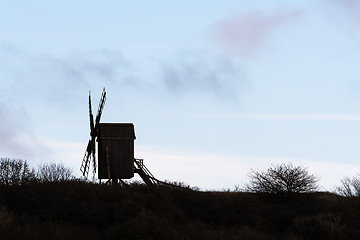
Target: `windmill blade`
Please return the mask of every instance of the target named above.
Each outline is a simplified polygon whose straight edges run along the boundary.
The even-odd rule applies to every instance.
[[[87,178],[88,176],[89,169],[90,163],[90,159],[89,159],[91,155],[92,151],[92,140],[89,140],[86,151],[85,152],[81,166],[81,168],[80,169],[84,177]]]
[[[93,174],[95,177],[97,165],[96,162],[96,158],[95,151],[96,153],[95,148],[95,140],[94,142],[92,152],[93,166]]]
[[[97,132],[102,112],[105,102],[106,98],[106,92],[104,87],[103,90],[101,98],[99,105],[97,114],[96,118],[95,122],[96,120],[94,128],[95,132]]]
[[[91,94],[89,90],[89,110],[90,126],[90,134],[91,136],[95,135],[94,126],[94,120],[92,112],[91,99]]]
[[[104,87],[102,94],[98,109],[97,115],[94,124],[94,118],[92,113],[91,98],[91,94],[89,90],[89,107],[90,129],[90,134],[91,138],[88,143],[80,169],[84,177],[87,178],[88,176],[90,165],[90,159],[92,156],[93,168],[94,177],[95,175],[97,166],[96,161],[96,151],[95,147],[96,143],[95,144],[96,139],[98,136],[98,132],[99,124],[103,108],[105,103],[106,97],[106,92]]]

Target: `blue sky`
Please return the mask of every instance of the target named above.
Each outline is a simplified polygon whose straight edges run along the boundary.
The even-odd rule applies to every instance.
[[[360,3],[353,0],[282,1],[125,1],[12,1],[0,0],[0,137],[0,156],[27,159],[32,166],[45,162],[61,162],[72,168],[80,176],[79,169],[89,136],[87,91],[92,92],[93,106],[95,112],[102,90],[105,86],[108,95],[101,122],[134,122],[137,136],[135,150],[137,158],[144,158],[146,165],[157,178],[181,181],[205,189],[223,189],[245,184],[250,168],[265,169],[272,163],[291,163],[308,167],[309,171],[319,176],[321,185],[328,190],[339,184],[342,177],[355,175],[360,169],[360,70]]]

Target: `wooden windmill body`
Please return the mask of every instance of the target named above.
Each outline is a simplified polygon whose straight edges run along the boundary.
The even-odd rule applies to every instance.
[[[134,173],[138,173],[147,185],[152,185],[160,181],[154,178],[148,169],[144,165],[142,159],[135,159],[134,154],[134,140],[136,139],[135,135],[134,126],[132,123],[100,123],[100,121],[106,98],[106,93],[104,87],[95,120],[95,122],[92,114],[91,97],[89,91],[89,106],[90,128],[90,137],[80,169],[84,177],[88,178],[90,166],[91,162],[93,166],[93,174],[94,178],[97,170],[99,180],[104,179],[112,180],[113,183],[123,179],[130,179],[134,177]],[[98,165],[96,161],[96,141],[98,144]]]
[[[99,128],[98,147],[98,179],[129,179],[134,177],[134,140],[136,139],[135,135],[134,126],[132,123],[101,123]]]

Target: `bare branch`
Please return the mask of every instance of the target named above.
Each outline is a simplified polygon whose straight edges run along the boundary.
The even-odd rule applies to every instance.
[[[249,176],[250,180],[249,184],[246,185],[246,189],[251,192],[278,193],[299,193],[316,191],[318,188],[317,184],[318,180],[314,175],[309,174],[306,168],[299,166],[293,166],[291,163],[287,164],[271,165],[267,171],[263,171],[255,170],[251,169]]]
[[[339,186],[335,188],[335,192],[343,196],[348,197],[356,197],[360,196],[360,176],[358,173],[357,176],[353,177],[354,178],[344,177],[341,181],[341,186]]]
[[[26,161],[24,160],[19,159],[1,158],[0,161],[0,184],[11,185],[21,185],[29,182],[34,180],[35,176],[34,169],[30,169]]]
[[[67,167],[66,168],[63,164],[49,163],[44,163],[46,164],[39,165],[37,173],[37,179],[42,182],[52,182],[67,181],[72,180],[75,178],[71,169]]]

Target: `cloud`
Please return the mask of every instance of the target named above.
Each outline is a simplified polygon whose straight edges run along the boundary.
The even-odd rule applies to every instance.
[[[81,94],[84,89],[89,89],[93,86],[102,86],[124,79],[128,79],[126,68],[128,67],[128,62],[125,60],[120,52],[104,49],[85,52],[75,52],[71,54],[63,56],[48,53],[46,54],[36,54],[27,52],[21,48],[13,44],[0,40],[0,57],[6,61],[0,66],[0,76],[3,80],[1,88],[4,91],[11,89],[11,95],[20,96],[23,98],[30,97],[34,99],[38,98],[41,101],[45,101],[55,103],[73,102]]]
[[[1,117],[0,126],[0,153],[10,155],[5,157],[26,158],[31,158],[37,152],[41,152],[43,153],[47,151],[42,144],[40,144],[37,140],[31,133],[31,127],[30,120],[25,110],[14,105],[10,106],[5,105],[2,101],[0,104],[0,119]]]
[[[35,76],[31,78],[36,78],[40,81],[37,82],[38,88],[51,93],[49,97],[51,101],[64,102],[78,95],[84,88],[89,89],[93,86],[105,86],[113,82],[118,80],[119,73],[127,64],[121,54],[117,52],[105,49],[100,49],[100,50],[85,52],[76,52],[70,55],[64,57],[60,57],[51,55],[47,55],[32,57],[33,61],[31,73],[33,73]]]
[[[238,54],[249,54],[262,47],[266,44],[266,40],[279,28],[296,20],[303,14],[299,11],[279,11],[272,15],[267,15],[260,12],[254,12],[237,16],[231,17],[222,21],[215,25],[214,29],[216,39],[227,49]]]
[[[328,2],[334,3],[338,6],[339,6],[343,9],[345,14],[349,17],[355,26],[356,27],[360,27],[360,2],[357,0],[328,0]],[[339,9],[340,8],[336,8],[337,12]]]
[[[237,99],[240,88],[240,86],[244,83],[245,77],[241,67],[230,60],[230,59],[218,57],[205,57],[205,59],[195,56],[190,61],[187,59],[179,59],[177,63],[169,64],[162,64],[162,70],[163,74],[162,81],[166,90],[173,94],[180,95],[185,95],[193,93],[203,95],[209,95],[221,99]]]
[[[165,63],[159,60],[160,64],[154,64],[153,59],[129,60],[119,51],[108,49],[99,49],[90,51],[76,52],[66,55],[30,53],[13,44],[5,42],[0,40],[0,57],[7,60],[5,64],[0,66],[0,77],[5,81],[0,87],[0,91],[7,91],[11,99],[21,96],[22,101],[28,101],[33,105],[45,102],[59,105],[79,103],[90,88],[100,89],[105,86],[117,91],[126,91],[133,90],[138,94],[160,95],[165,92],[173,94],[186,96],[190,93],[205,95],[209,95],[218,99],[237,99],[239,87],[245,79],[242,67],[235,62],[228,58],[193,52],[188,56],[176,55],[176,60]]]
[[[356,7],[357,9],[360,5],[359,1],[357,0],[327,0],[334,3],[339,4],[346,8],[348,10],[357,10]]]

